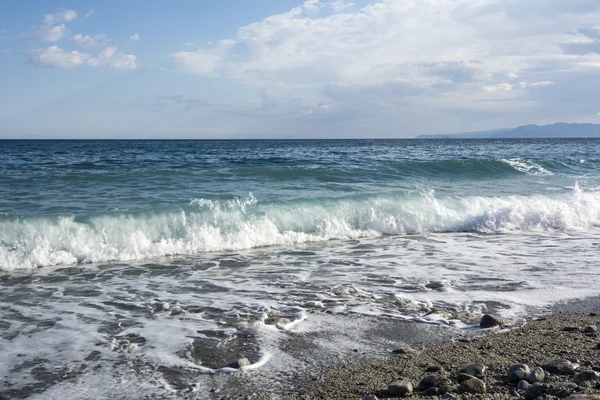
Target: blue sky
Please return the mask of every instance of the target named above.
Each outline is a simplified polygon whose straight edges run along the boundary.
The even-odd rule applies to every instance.
[[[194,1],[190,0],[68,1],[1,1],[0,10],[0,138],[233,138],[410,137],[417,134],[459,132],[558,122],[600,122],[600,1],[594,0],[311,0],[307,1],[277,0]]]

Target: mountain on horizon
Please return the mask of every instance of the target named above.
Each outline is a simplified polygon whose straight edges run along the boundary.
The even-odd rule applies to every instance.
[[[484,138],[488,139],[519,138],[600,138],[600,124],[582,123],[556,123],[551,125],[526,125],[515,128],[498,129],[487,131],[468,132],[464,133],[423,135],[416,136],[419,139],[457,139]]]

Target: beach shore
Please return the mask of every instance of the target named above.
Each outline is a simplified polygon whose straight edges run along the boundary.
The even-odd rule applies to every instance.
[[[412,398],[471,398],[524,399],[543,398],[548,399],[565,398],[574,394],[600,394],[600,384],[594,371],[600,371],[600,351],[598,335],[592,327],[600,324],[600,319],[597,315],[598,298],[555,306],[551,314],[530,319],[523,326],[511,329],[489,329],[482,335],[434,344],[422,351],[407,350],[404,354],[393,355],[384,360],[365,361],[332,369],[311,385],[288,399],[347,399],[380,398],[400,398],[405,396],[391,394],[387,386],[394,381],[405,380],[413,386]],[[483,364],[486,368],[484,373],[478,378],[485,383],[485,394],[467,393],[459,388],[458,375],[460,369],[475,363]],[[530,370],[543,366],[545,373],[540,382],[533,385],[524,383],[518,388],[518,381],[509,382],[508,369],[518,364],[526,364]],[[572,371],[555,369],[551,362],[561,359],[571,361]],[[427,393],[428,380],[448,385],[442,390],[431,389]]]

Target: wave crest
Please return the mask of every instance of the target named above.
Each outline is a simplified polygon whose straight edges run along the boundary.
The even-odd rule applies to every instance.
[[[186,255],[207,252],[235,250],[274,245],[289,245],[306,242],[388,235],[421,234],[429,232],[517,232],[563,230],[587,230],[598,224],[600,217],[600,192],[585,192],[576,187],[573,193],[553,196],[544,195],[488,197],[475,196],[438,198],[433,191],[395,196],[379,196],[344,199],[328,199],[292,204],[260,204],[254,196],[226,201],[199,199],[177,209],[144,211],[79,217],[71,216],[37,217],[5,217],[0,220],[0,269],[20,269],[67,264],[133,260],[172,255]]]

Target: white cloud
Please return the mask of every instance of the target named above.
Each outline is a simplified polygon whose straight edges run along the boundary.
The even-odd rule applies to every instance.
[[[89,18],[94,12],[93,8],[92,10],[91,8],[83,17],[83,19]]]
[[[217,55],[205,52],[196,52],[180,51],[172,54],[172,58],[178,63],[183,71],[198,74],[209,74],[213,72],[217,66],[220,58]]]
[[[51,26],[63,22],[68,22],[72,21],[76,19],[78,14],[75,10],[66,10],[66,11],[54,13],[55,14],[46,14],[44,18],[43,24],[47,26]]]
[[[59,41],[69,35],[69,31],[64,24],[55,26],[45,29],[41,30],[38,34],[39,39],[43,41],[51,42],[55,42]]]
[[[334,12],[338,12],[342,11],[347,8],[354,6],[354,3],[348,2],[341,0],[335,0],[327,3],[327,7],[328,5]]]
[[[99,67],[119,69],[137,69],[137,59],[135,55],[126,54],[118,52],[115,47],[107,47],[102,50],[98,56],[89,60],[88,64],[93,67]]]
[[[78,46],[86,48],[87,47],[96,47],[104,45],[108,39],[107,35],[101,34],[89,35],[85,35],[77,34],[71,38]]]
[[[546,80],[544,81],[536,82],[529,85],[532,87],[540,87],[554,85],[554,82]]]
[[[140,37],[137,33],[133,35],[128,38],[130,42],[135,42],[141,39],[140,38]]]
[[[65,69],[85,65],[90,58],[91,57],[87,54],[74,51],[69,52],[54,45],[40,51],[37,55],[33,57],[33,63],[39,66]]]
[[[596,68],[600,61],[600,54],[566,54],[562,46],[580,36],[579,29],[596,23],[600,17],[600,2],[585,0],[578,2],[552,1],[541,7],[531,5],[542,0],[524,3],[520,0],[376,0],[362,8],[349,8],[350,3],[341,1],[311,0],[287,12],[267,17],[262,20],[239,28],[234,37],[228,38],[234,45],[227,48],[218,44],[211,44],[199,52],[179,52],[172,54],[173,60],[186,72],[205,74],[214,72],[260,86],[266,82],[283,84],[291,91],[301,88],[310,91],[314,101],[324,101],[322,87],[334,85],[360,85],[378,88],[400,84],[413,88],[411,98],[429,101],[435,96],[447,98],[449,93],[455,93],[460,106],[480,106],[472,104],[488,94],[514,91],[515,85],[504,81],[508,78],[528,80],[535,76],[542,77],[541,82],[553,82],[551,74]],[[523,86],[523,90],[547,84],[539,82]]]
[[[113,47],[108,47],[102,50],[97,57],[93,57],[89,54],[76,51],[68,51],[54,45],[45,49],[39,50],[32,60],[35,65],[43,67],[66,69],[75,67],[84,66],[119,69],[133,69],[137,68],[136,56],[120,53]]]

